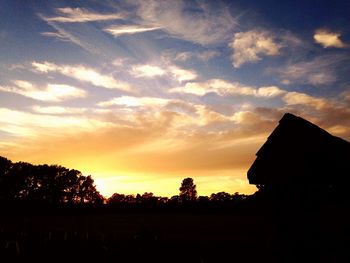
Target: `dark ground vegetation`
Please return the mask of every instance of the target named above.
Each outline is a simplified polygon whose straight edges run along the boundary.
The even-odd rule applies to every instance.
[[[180,187],[179,195],[169,198],[157,197],[150,193],[139,194],[135,196],[119,194],[115,194],[106,200],[98,193],[90,176],[84,176],[78,171],[58,166],[41,165],[37,166],[22,162],[14,163],[4,158],[0,158],[0,252],[1,262],[19,261],[24,262],[31,260],[42,262],[165,262],[316,262],[349,262],[350,240],[350,216],[348,202],[338,196],[320,198],[305,195],[292,187],[286,191],[277,193],[267,187],[259,186],[260,190],[251,196],[219,192],[208,197],[202,196],[198,197],[193,179],[185,177]]]

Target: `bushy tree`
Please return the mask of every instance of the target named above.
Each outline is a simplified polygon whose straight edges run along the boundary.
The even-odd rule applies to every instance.
[[[232,200],[232,195],[228,193],[224,192],[217,192],[219,193],[215,193],[211,194],[210,199],[211,201],[218,202],[227,202]]]
[[[103,202],[103,198],[96,189],[93,179],[89,176],[83,176],[80,171],[68,169],[64,167],[56,165],[34,165],[23,162],[13,163],[5,158],[0,157],[0,199],[4,201],[23,201],[35,203],[41,202],[54,204],[63,203],[99,203]]]
[[[137,196],[140,196],[137,198],[136,199],[134,195],[127,195],[116,193],[114,193],[109,199],[108,197],[107,203],[110,204],[130,203],[136,203],[137,200],[141,198],[142,197],[138,194]]]
[[[183,180],[181,186],[179,189],[180,190],[180,194],[179,195],[182,201],[194,201],[197,199],[197,195],[196,186],[192,178],[186,178],[184,179]]]
[[[123,194],[114,193],[113,195],[108,198],[107,203],[109,204],[113,204],[125,202],[125,195]]]

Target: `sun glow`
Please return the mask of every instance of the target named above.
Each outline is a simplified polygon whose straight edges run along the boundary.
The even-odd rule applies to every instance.
[[[224,191],[231,193],[238,192],[245,194],[252,194],[257,190],[255,186],[251,185],[245,180],[239,179],[245,172],[243,169],[238,171],[222,171],[218,173],[209,173],[202,175],[198,174],[186,173],[182,176],[171,174],[163,178],[159,178],[158,174],[150,175],[130,173],[124,172],[123,175],[113,174],[95,174],[94,176],[96,185],[99,190],[104,196],[108,197],[115,193],[128,194],[136,195],[137,193],[142,194],[145,192],[151,192],[158,196],[170,197],[179,194],[179,189],[182,179],[186,177],[192,177],[197,187],[198,195],[209,196],[213,193]]]

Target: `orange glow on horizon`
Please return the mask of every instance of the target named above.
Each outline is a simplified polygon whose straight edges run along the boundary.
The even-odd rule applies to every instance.
[[[180,176],[172,175],[171,177],[159,178],[156,176],[138,175],[132,174],[126,174],[122,176],[115,175],[107,177],[93,176],[96,185],[98,189],[105,197],[110,197],[113,193],[128,194],[142,194],[146,192],[151,192],[158,196],[169,197],[179,194],[179,188],[182,180],[186,177],[192,177],[197,187],[198,195],[201,196],[209,196],[213,193],[224,191],[232,194],[236,192],[243,194],[253,194],[258,189],[253,185],[249,185],[247,180],[239,179],[243,176],[238,176],[234,179],[231,177],[234,172],[226,171],[219,175],[209,174],[206,176],[192,175],[188,173],[184,174],[184,176]]]
[[[113,193],[128,194],[142,194],[146,192],[151,192],[157,196],[170,197],[179,194],[179,188],[182,180],[187,177],[192,177],[197,187],[198,196],[209,196],[213,193],[224,191],[232,194],[236,192],[243,194],[252,194],[258,189],[253,185],[249,185],[246,175],[247,169],[212,171],[189,171],[181,173],[169,173],[165,174],[149,173],[137,173],[130,171],[110,171],[103,172],[103,164],[90,167],[84,163],[75,162],[71,160],[69,161],[64,161],[58,164],[71,169],[76,169],[80,171],[85,175],[91,175],[95,182],[97,189],[104,197],[109,198]],[[34,161],[30,158],[24,159],[10,159],[14,162],[23,161],[38,165],[39,164],[57,164],[57,162],[47,161]]]

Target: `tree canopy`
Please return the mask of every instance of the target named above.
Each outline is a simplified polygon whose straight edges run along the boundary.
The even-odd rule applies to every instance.
[[[62,203],[99,203],[103,201],[103,198],[97,190],[93,179],[89,176],[83,176],[80,171],[63,167],[58,165],[34,165],[23,162],[14,163],[4,157],[0,157],[0,201],[25,201],[37,203],[41,202],[55,204]]]
[[[196,186],[192,178],[187,178],[183,179],[181,186],[179,189],[180,190],[180,194],[179,195],[183,202],[184,201],[194,201],[197,199],[197,195]]]

